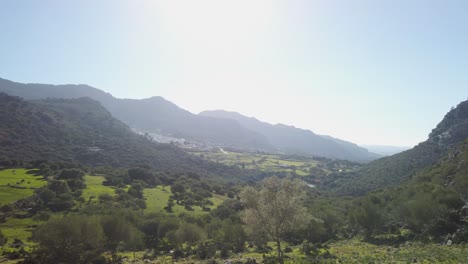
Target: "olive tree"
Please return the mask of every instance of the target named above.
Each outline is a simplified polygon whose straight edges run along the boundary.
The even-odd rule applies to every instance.
[[[310,218],[305,207],[303,198],[306,187],[305,182],[297,180],[281,179],[276,177],[272,177],[263,180],[258,188],[250,187],[245,187],[240,194],[241,201],[244,207],[242,214],[242,218],[248,230],[251,234],[256,235],[265,236],[274,241],[277,246],[277,255],[279,263],[284,264],[283,252],[281,247],[281,243],[286,234],[304,226]]]

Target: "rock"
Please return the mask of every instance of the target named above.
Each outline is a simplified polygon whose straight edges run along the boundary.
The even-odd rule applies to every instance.
[[[446,243],[447,247],[448,246],[452,245],[452,240],[449,239]]]

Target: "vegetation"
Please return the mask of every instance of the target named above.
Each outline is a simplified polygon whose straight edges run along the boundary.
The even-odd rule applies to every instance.
[[[241,152],[233,150],[228,150],[220,149],[216,151],[190,151],[191,154],[210,161],[249,170],[260,171],[273,175],[284,177],[299,177],[310,184],[316,185],[320,185],[323,181],[327,181],[330,175],[344,173],[357,170],[363,164],[342,160],[337,160],[320,157],[307,157],[296,155],[287,155],[271,154],[260,152]]]
[[[420,261],[443,262],[449,260],[462,262],[466,248],[455,244],[466,243],[467,226],[463,210],[466,186],[468,141],[439,163],[417,174],[409,183],[397,188],[376,192],[351,200],[343,200],[304,186],[304,182],[275,178],[270,178],[257,185],[241,187],[203,178],[194,173],[179,173],[165,174],[143,167],[120,170],[109,168],[104,176],[84,175],[87,169],[64,163],[43,163],[40,170],[33,170],[36,174],[47,173],[46,182],[37,175],[33,178],[47,184],[32,191],[31,197],[23,199],[5,215],[6,222],[0,225],[6,239],[3,251],[8,258],[23,259],[24,263],[48,263],[53,260],[65,263],[119,263],[124,256],[161,259],[167,254],[183,263],[187,258],[206,262],[214,258],[238,260],[245,263],[264,262],[297,263],[332,263],[339,261],[348,263],[406,261]],[[32,208],[25,216],[20,215],[24,207]],[[206,199],[213,201],[212,205],[197,204]],[[433,243],[453,244],[453,246],[437,246]],[[355,237],[345,242],[345,237]],[[172,200],[171,211],[167,208]],[[234,199],[227,198],[230,192]],[[273,228],[277,223],[280,229]]]
[[[0,146],[0,166],[7,167],[21,167],[26,162],[42,160],[75,163],[96,167],[103,166],[122,168],[144,165],[159,171],[192,171],[204,175],[231,178],[235,175],[252,175],[252,172],[244,172],[236,168],[208,162],[189,155],[180,149],[170,144],[158,144],[145,137],[133,133],[129,127],[112,117],[110,113],[97,102],[87,98],[64,100],[66,99],[49,99],[41,101],[29,102],[0,92]]]
[[[32,195],[35,189],[40,187],[46,184],[46,182],[42,176],[37,175],[37,170],[19,169],[7,169],[3,170],[0,170],[0,204],[9,204]]]
[[[244,222],[252,233],[256,236],[265,237],[272,240],[276,243],[278,262],[284,264],[284,259],[283,250],[280,243],[286,238],[286,235],[306,224],[307,220],[306,208],[304,207],[302,197],[306,185],[302,181],[281,180],[275,177],[263,180],[261,188],[257,190],[252,187],[247,187],[240,193],[241,201],[245,208],[242,217]]]
[[[392,156],[383,158],[372,162],[355,170],[343,173],[335,173],[330,177],[326,178],[321,187],[333,190],[335,192],[342,195],[363,195],[370,191],[381,189],[391,186],[397,186],[403,183],[420,171],[436,163],[448,153],[454,150],[464,141],[468,138],[468,100],[463,102],[448,112],[440,124],[431,132],[427,141],[421,143],[414,148]]]
[[[131,258],[156,262],[201,263],[215,263],[230,259],[239,263],[396,263],[420,262],[467,263],[468,221],[467,197],[468,181],[468,142],[466,138],[466,102],[450,111],[442,123],[431,133],[430,140],[409,151],[365,165],[340,160],[260,153],[239,153],[230,149],[217,152],[193,152],[189,154],[171,145],[160,145],[133,133],[125,125],[114,119],[97,103],[88,99],[65,100],[59,99],[31,102],[0,94],[0,116],[5,122],[0,123],[0,199],[0,243],[2,258],[19,263],[124,263]],[[336,191],[355,195],[351,196],[336,195]]]
[[[462,242],[468,239],[467,231],[468,225],[466,207],[466,190],[468,179],[468,144],[466,140],[458,149],[450,153],[437,164],[418,173],[406,184],[397,188],[388,189],[384,191],[370,193],[363,197],[356,199],[351,214],[354,223],[368,234],[388,232],[394,230],[398,232],[403,228],[407,228],[406,236],[413,236],[424,239],[445,243],[449,240],[453,242]]]

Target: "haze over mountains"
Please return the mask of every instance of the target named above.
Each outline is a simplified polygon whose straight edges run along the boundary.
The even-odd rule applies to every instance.
[[[89,97],[100,102],[112,115],[132,128],[147,132],[155,133],[211,145],[253,151],[281,152],[286,153],[319,156],[365,162],[381,157],[377,154],[373,153],[355,144],[328,136],[317,135],[311,131],[281,124],[273,125],[235,113],[223,111],[206,111],[197,115],[183,109],[161,97],[153,97],[145,99],[118,99],[107,93],[87,85],[63,85],[29,84],[16,83],[5,79],[0,79],[0,91],[29,100],[51,98],[70,98]]]
[[[376,153],[383,156],[389,156],[402,152],[411,148],[412,147],[402,146],[397,146],[379,145],[362,145],[360,146],[367,149],[371,152]]]
[[[324,136],[318,135],[309,130],[306,130],[282,124],[273,125],[265,122],[260,121],[255,118],[250,118],[235,112],[229,112],[221,110],[214,111],[204,111],[199,114],[205,116],[237,120],[243,126],[260,134],[265,135],[269,142],[282,151],[289,153],[294,153],[306,155],[314,155],[328,157],[332,157],[357,161],[367,161],[375,159],[379,157],[377,154],[371,153],[366,149],[360,147],[355,144],[328,136]]]

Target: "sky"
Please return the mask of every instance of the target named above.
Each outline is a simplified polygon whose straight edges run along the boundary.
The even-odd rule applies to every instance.
[[[194,113],[205,110],[224,109],[255,117],[266,122],[287,124],[361,144],[412,146],[424,141],[430,132],[450,109],[468,97],[468,1],[444,0],[340,0],[185,0],[75,0],[0,0],[0,77],[18,82],[60,84],[88,84],[122,98],[141,98],[161,96]]]

